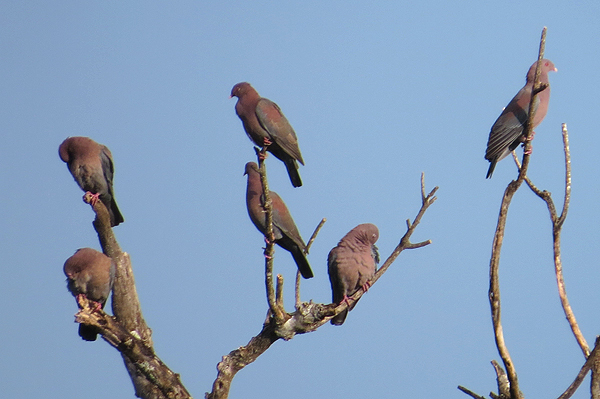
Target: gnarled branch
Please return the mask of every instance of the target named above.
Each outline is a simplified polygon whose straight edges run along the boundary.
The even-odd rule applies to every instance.
[[[178,398],[192,398],[181,382],[178,375],[170,370],[154,353],[151,332],[143,317],[135,285],[133,272],[129,255],[121,250],[112,230],[108,210],[101,201],[92,202],[91,193],[86,193],[83,198],[85,202],[91,205],[96,215],[93,225],[97,232],[104,254],[112,258],[116,266],[112,297],[112,307],[114,318],[107,315],[103,311],[90,313],[85,311],[78,313],[77,321],[97,326],[102,337],[120,352],[135,388],[136,396],[147,399]]]

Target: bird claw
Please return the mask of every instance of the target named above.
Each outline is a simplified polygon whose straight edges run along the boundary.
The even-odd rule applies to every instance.
[[[532,141],[534,139],[535,135],[535,131],[532,131],[531,136],[532,137],[528,140],[528,137],[524,135],[523,134],[520,138],[520,142],[522,143],[526,143],[527,141]]]
[[[524,141],[526,142],[528,141],[532,141],[534,139],[535,135],[535,131],[532,131],[529,139],[527,136]]]
[[[88,191],[87,193],[86,191],[86,195],[89,194],[90,198],[90,204],[94,207],[99,200],[99,193],[94,194]]]
[[[263,146],[266,147],[270,146],[272,143],[270,139],[266,137],[265,137],[263,141]]]
[[[365,294],[371,286],[373,284],[369,281],[368,281],[363,284],[362,288],[364,292]]]
[[[532,153],[532,146],[530,145],[528,149],[525,150],[524,149],[524,154],[529,155]],[[525,149],[526,147],[526,143],[523,143],[523,148]]]
[[[97,312],[101,310],[102,308],[102,304],[98,302],[94,301],[92,301],[93,305],[94,305],[92,309],[91,308],[91,312]]]
[[[91,313],[96,312],[101,310],[102,309],[102,305],[101,303],[87,298],[86,294],[77,294],[76,296],[76,300],[78,304],[81,309],[84,309],[89,306],[90,310]]]
[[[340,302],[340,306],[342,303],[346,303],[349,308],[351,304],[350,303],[349,297],[346,295],[344,295],[344,297]]]

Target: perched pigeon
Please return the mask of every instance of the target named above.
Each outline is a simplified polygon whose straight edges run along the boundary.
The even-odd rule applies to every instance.
[[[255,144],[261,147],[268,143],[268,151],[284,162],[293,186],[298,187],[303,186],[298,170],[297,161],[304,165],[304,161],[300,152],[296,135],[292,127],[277,104],[265,98],[261,98],[255,89],[249,83],[243,82],[237,84],[232,88],[231,97],[238,97],[235,109],[237,114],[242,121],[246,133]]]
[[[272,203],[273,215],[273,230],[275,238],[275,242],[281,247],[291,253],[302,276],[307,279],[314,276],[304,252],[306,246],[296,226],[288,209],[282,199],[274,192],[270,190],[269,195]],[[245,173],[248,177],[246,201],[249,215],[254,224],[261,233],[266,234],[266,214],[263,206],[264,202],[263,189],[257,164],[253,162],[248,162],[245,167]]]
[[[90,248],[81,248],[64,263],[64,272],[67,277],[67,287],[71,293],[75,296],[83,295],[88,299],[98,303],[98,309],[103,309],[112,288],[115,272],[115,264],[111,259],[102,253]],[[85,341],[95,341],[97,337],[97,330],[89,325],[79,324],[79,334]]]
[[[113,185],[113,179],[114,169],[111,152],[106,146],[99,144],[87,137],[69,137],[59,146],[59,154],[61,159],[66,162],[71,173],[82,190],[91,192],[95,197],[96,202],[99,198],[109,211],[111,222],[111,226],[116,226],[125,220],[119,210],[114,198]]]
[[[348,311],[353,309],[357,302],[349,303],[348,298],[362,288],[366,292],[370,286],[369,282],[374,276],[376,269],[376,265],[379,261],[379,255],[375,244],[379,236],[378,228],[372,224],[368,223],[358,225],[343,237],[335,248],[331,250],[328,256],[328,272],[331,284],[333,296],[333,303],[338,304],[345,302],[349,304],[348,308],[330,321],[334,325],[342,325],[347,317]]]
[[[492,127],[489,136],[485,158],[490,164],[486,178],[491,178],[497,162],[505,157],[526,139],[523,135],[528,118],[529,104],[531,99],[535,76],[537,61],[530,68],[528,72],[525,85],[515,96],[505,108]],[[550,94],[550,88],[549,86],[538,94],[534,105],[536,110],[534,117],[533,124],[534,128],[541,123],[547,112]],[[541,59],[539,82],[549,84],[548,76],[548,72],[557,70],[552,62],[546,59]]]

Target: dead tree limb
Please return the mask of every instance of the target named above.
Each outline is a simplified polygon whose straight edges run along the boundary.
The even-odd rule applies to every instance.
[[[579,387],[587,374],[592,368],[597,367],[598,362],[600,362],[600,339],[596,338],[595,346],[573,382],[567,389],[564,393],[560,395],[558,399],[568,399],[572,397]]]
[[[326,218],[323,218],[317,226],[314,231],[306,245],[305,254],[308,254],[311,246],[321,229],[323,227],[327,220]],[[300,305],[301,301],[300,294],[301,272],[298,270],[296,274],[295,287],[295,308],[297,309]]]
[[[116,265],[116,270],[112,296],[112,307],[114,318],[107,315],[102,311],[98,312],[78,312],[78,321],[97,326],[103,338],[120,352],[134,385],[136,396],[146,399],[179,398],[192,398],[181,382],[178,374],[173,372],[155,355],[151,336],[152,332],[144,320],[135,285],[133,272],[129,255],[121,250],[110,225],[110,219],[108,211],[101,201],[97,201],[93,204],[90,192],[85,194],[83,200],[90,205],[96,214],[93,224],[98,235],[104,254],[113,259]]]
[[[204,396],[208,399],[224,399],[228,397],[229,392],[232,381],[238,371],[254,361],[269,348],[272,344],[280,339],[289,340],[298,334],[308,333],[316,330],[347,308],[348,304],[344,302],[340,304],[322,304],[310,302],[301,302],[293,313],[285,313],[284,322],[280,323],[274,316],[268,317],[258,335],[252,338],[246,345],[232,351],[228,355],[224,356],[217,366],[217,377],[213,384],[212,391]],[[404,250],[419,248],[431,244],[430,240],[414,244],[410,242],[410,238],[416,229],[426,211],[436,200],[435,193],[439,187],[434,188],[429,194],[425,194],[424,178],[422,174],[421,184],[422,205],[413,223],[408,223],[407,231],[401,239],[399,244],[377,272],[370,282],[374,284]],[[365,293],[360,288],[356,293],[349,297],[350,301],[355,302]]]
[[[521,399],[523,396],[519,388],[517,372],[505,342],[501,322],[500,292],[499,281],[499,265],[501,249],[504,236],[508,211],[512,198],[524,181],[529,163],[533,125],[536,110],[534,106],[538,93],[543,89],[540,85],[539,80],[541,61],[544,55],[546,28],[544,27],[541,37],[535,76],[535,82],[529,107],[528,118],[524,133],[526,138],[522,164],[517,180],[511,181],[505,190],[500,208],[497,226],[492,245],[492,253],[490,263],[490,285],[488,293],[496,345],[505,367],[509,382],[511,399]]]
[[[554,262],[555,266],[555,273],[559,295],[562,307],[573,334],[586,359],[590,353],[589,347],[577,323],[576,318],[568,300],[563,274],[561,255],[561,231],[566,218],[570,203],[571,191],[571,161],[567,126],[563,122],[562,127],[563,146],[565,158],[565,187],[563,205],[560,215],[558,213],[550,192],[538,189],[527,176],[525,181],[531,190],[541,199],[546,203],[552,224]],[[519,160],[513,155],[517,166],[520,167]]]
[[[266,166],[264,160],[264,156],[266,156],[266,147],[264,147],[260,153],[258,158],[259,164],[259,172],[263,191],[264,201],[263,205],[267,218],[265,239],[266,245],[264,253],[265,259],[265,283],[267,294],[267,298],[270,310],[279,323],[283,322],[285,315],[284,309],[277,305],[273,280],[273,260],[275,240],[273,229],[273,222],[272,205],[266,172]]]

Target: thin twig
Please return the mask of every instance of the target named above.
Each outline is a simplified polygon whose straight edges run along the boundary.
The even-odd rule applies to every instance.
[[[324,218],[318,224],[306,245],[305,254],[308,254],[310,249],[318,234],[328,219]]]
[[[321,229],[324,225],[327,220],[326,218],[323,218],[316,227],[307,244],[304,251],[305,254],[308,254],[311,247]],[[295,307],[297,310],[300,305],[301,301],[300,294],[301,274],[299,269],[296,274],[295,285]]]
[[[431,240],[424,241],[417,244],[410,243],[410,238],[427,210],[437,199],[435,194],[439,188],[437,186],[428,194],[424,196],[425,190],[424,174],[421,174],[421,181],[422,205],[414,220],[407,229],[407,231],[401,239],[399,244],[385,262],[377,271],[370,284],[373,284],[382,276],[403,250],[408,249],[416,249],[431,244]],[[359,290],[360,293],[363,290]]]
[[[565,191],[563,207],[561,214],[557,223],[561,228],[566,218],[570,202],[572,182],[571,175],[571,162],[569,140],[567,127],[566,123],[562,123],[562,129],[563,145],[565,156]]]
[[[464,387],[459,385],[457,388],[466,394],[474,398],[475,399],[488,399],[483,396],[477,394]]]
[[[277,274],[276,279],[277,282],[276,287],[276,303],[279,308],[284,309],[283,296],[283,286],[284,280],[282,275],[281,274]]]
[[[295,280],[295,309],[298,309],[301,303],[300,291],[301,279],[301,274],[299,270],[297,270]]]

